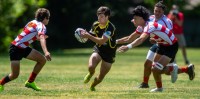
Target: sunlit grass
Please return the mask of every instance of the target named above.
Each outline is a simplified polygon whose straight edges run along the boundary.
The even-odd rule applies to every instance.
[[[117,53],[116,61],[113,65],[111,71],[107,75],[103,82],[96,87],[97,92],[90,92],[89,87],[91,82],[88,84],[83,84],[83,78],[87,73],[87,69],[88,59],[93,49],[75,49],[65,50],[57,52],[52,52],[52,61],[47,63],[41,72],[36,79],[36,83],[42,88],[41,92],[34,91],[30,89],[24,87],[24,83],[28,78],[34,66],[34,62],[24,59],[21,63],[21,69],[20,76],[15,80],[5,85],[5,90],[0,93],[0,99],[8,98],[11,99],[42,99],[46,98],[53,99],[57,98],[61,99],[76,98],[100,98],[104,99],[113,98],[122,99],[127,98],[131,99],[138,98],[156,98],[158,99],[165,98],[169,99],[174,98],[183,98],[187,99],[192,98],[199,98],[200,87],[199,86],[200,80],[199,80],[200,60],[199,58],[200,54],[200,49],[188,48],[188,56],[191,62],[195,64],[196,77],[194,81],[190,81],[187,74],[183,74],[179,75],[178,81],[173,85],[170,81],[170,76],[163,75],[163,85],[165,89],[163,93],[150,93],[149,90],[155,87],[155,85],[152,74],[149,83],[151,88],[147,89],[138,89],[137,86],[141,83],[142,79],[143,69],[143,63],[145,59],[148,48],[134,48],[126,53]],[[6,54],[0,57],[0,79],[6,75],[10,72],[10,67],[9,58]],[[177,57],[177,61],[179,65],[184,65],[183,59],[180,52],[178,52]],[[95,76],[97,76],[99,72],[99,65],[96,70]],[[95,78],[93,76],[92,80]]]

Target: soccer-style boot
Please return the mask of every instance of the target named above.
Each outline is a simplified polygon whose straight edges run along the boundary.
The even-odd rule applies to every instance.
[[[138,87],[139,88],[149,88],[149,85],[146,83],[142,82]]]
[[[152,88],[150,92],[162,92],[163,90],[163,88],[154,88],[153,90]]]
[[[189,79],[192,80],[195,78],[195,74],[194,70],[195,68],[193,64],[189,64],[191,65],[188,65],[188,70],[187,74],[189,75]]]
[[[84,83],[88,83],[93,75],[92,76],[89,72],[84,78]]]
[[[174,64],[173,69],[174,70],[170,72],[171,76],[171,82],[174,83],[175,83],[178,77],[178,68],[177,64]]]
[[[33,88],[32,89],[37,91],[41,91],[41,87],[40,89],[38,86],[36,86],[35,82],[29,83],[31,82],[26,81],[25,83],[25,87],[29,88]]]
[[[2,85],[0,85],[0,91],[1,93],[4,89],[4,86]]]
[[[90,87],[90,91],[96,91],[95,87]]]

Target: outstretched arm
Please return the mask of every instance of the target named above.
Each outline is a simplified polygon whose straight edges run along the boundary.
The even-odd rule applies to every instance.
[[[138,37],[141,35],[135,32],[134,32],[130,35],[116,40],[116,43],[119,44],[129,43],[133,41]]]
[[[148,34],[144,33],[142,35],[131,43],[130,44],[119,47],[117,51],[121,52],[125,52],[129,50],[127,49],[132,49],[130,48],[135,47],[143,43],[149,36]]]

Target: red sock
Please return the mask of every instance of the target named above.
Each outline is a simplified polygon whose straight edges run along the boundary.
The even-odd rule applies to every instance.
[[[187,73],[188,69],[188,67],[181,67],[181,72]]]
[[[157,88],[162,88],[162,82],[156,82]]]
[[[36,73],[32,72],[29,78],[28,82],[32,83],[32,81],[33,83],[37,75]]]
[[[146,76],[146,78],[144,75],[143,80],[143,82],[147,84],[148,84],[149,79],[150,78]]]
[[[173,66],[168,66],[169,68],[169,72],[172,72],[173,70]]]
[[[10,81],[11,81],[8,75],[6,76],[0,81],[0,85],[3,85],[9,82]]]

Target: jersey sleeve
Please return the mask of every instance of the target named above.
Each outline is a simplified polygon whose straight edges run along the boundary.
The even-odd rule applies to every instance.
[[[147,24],[149,25],[145,26],[144,31],[144,33],[150,34],[151,33],[156,30],[155,29],[157,26],[158,28],[158,23],[154,22],[153,24]]]
[[[41,23],[37,25],[36,30],[37,31],[39,36],[41,35],[45,35],[46,33],[46,28],[44,24]]]
[[[141,34],[143,32],[143,28],[140,26],[138,26],[135,31],[136,33]]]
[[[97,26],[98,26],[99,22],[97,21],[92,24],[94,25],[92,25],[90,30],[89,33],[94,36],[96,35],[94,31]]]

